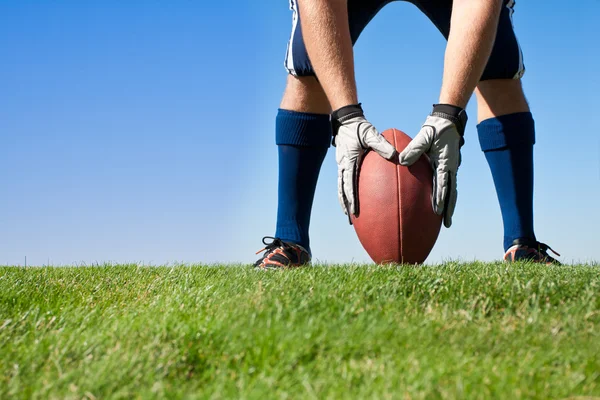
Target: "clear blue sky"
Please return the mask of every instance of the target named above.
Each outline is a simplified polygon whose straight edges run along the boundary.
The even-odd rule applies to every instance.
[[[284,55],[292,21],[287,1],[76,1],[33,2],[0,0],[0,264],[21,265],[26,255],[29,265],[108,262],[173,263],[254,262],[263,236],[274,234],[277,185],[277,151],[274,141],[274,120],[285,82]],[[600,2],[596,0],[569,1],[517,1],[514,24],[524,53],[527,72],[523,81],[537,125],[535,211],[537,237],[559,251],[566,262],[600,260],[600,103],[600,55],[598,49]],[[429,21],[411,4],[399,2],[388,5],[366,29],[355,48],[359,96],[369,118],[379,130],[396,127],[414,136],[438,96],[445,41]],[[448,260],[496,260],[502,256],[502,223],[491,177],[477,140],[475,100],[469,106],[470,118],[459,178],[459,198],[452,229],[443,229],[428,262]],[[314,257],[321,262],[370,262],[337,202],[335,152],[331,148],[325,161],[316,194],[311,231]]]

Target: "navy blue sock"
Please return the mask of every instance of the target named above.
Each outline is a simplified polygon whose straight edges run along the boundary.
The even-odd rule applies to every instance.
[[[504,251],[508,250],[515,239],[529,239],[536,240],[534,232],[533,215],[533,194],[534,184],[533,147],[535,143],[535,130],[534,121],[530,112],[521,112],[484,120],[477,126],[481,148],[485,155],[492,174],[500,206],[504,225]]]
[[[315,191],[321,166],[331,142],[332,133],[329,115],[319,114],[303,113],[279,109],[276,121],[276,143],[278,145],[279,163],[278,206],[276,231],[275,236],[283,240],[299,244],[310,252],[309,230],[310,218]]]

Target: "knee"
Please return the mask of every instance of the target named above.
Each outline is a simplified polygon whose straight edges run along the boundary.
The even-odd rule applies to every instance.
[[[314,76],[298,77],[292,75],[288,75],[286,87],[280,107],[283,109],[300,112],[323,114],[330,114],[331,110],[329,102],[320,84]]]
[[[476,92],[478,107],[478,120],[481,121],[485,119],[515,113],[529,111],[529,106],[525,97],[520,79],[496,79],[481,81],[478,85]]]

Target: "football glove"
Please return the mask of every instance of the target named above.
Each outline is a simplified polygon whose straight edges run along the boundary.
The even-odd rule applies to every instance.
[[[457,200],[457,172],[461,162],[460,150],[464,142],[464,133],[468,117],[464,109],[446,104],[436,104],[433,109],[432,113],[428,116],[419,133],[399,155],[399,164],[409,166],[416,162],[423,153],[427,154],[433,170],[433,181],[432,206],[435,213],[443,216],[444,225],[448,228],[450,227]]]
[[[350,225],[352,224],[351,215],[358,214],[358,197],[357,188],[358,172],[362,158],[367,150],[371,149],[386,159],[391,160],[398,156],[394,147],[376,130],[374,126],[365,119],[361,104],[344,106],[332,113],[333,144],[336,148],[336,161],[338,165],[338,198],[343,211],[349,218]]]

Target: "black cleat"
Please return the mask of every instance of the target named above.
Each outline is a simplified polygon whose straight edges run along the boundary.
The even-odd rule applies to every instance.
[[[254,267],[261,269],[294,268],[303,266],[311,262],[311,258],[310,253],[303,247],[295,243],[282,241],[281,239],[272,237],[263,237],[263,243],[267,246],[263,249],[259,250],[256,254],[265,251],[264,255],[260,259],[255,262]],[[270,243],[265,242],[266,239],[273,239]]]
[[[560,254],[553,250],[546,244],[537,241],[525,239],[516,239],[511,247],[507,251],[504,256],[504,261],[512,262],[517,261],[527,261],[546,264],[547,265],[561,265],[561,263],[547,253],[548,250],[552,251],[555,255],[560,256]]]

